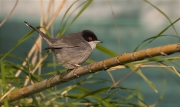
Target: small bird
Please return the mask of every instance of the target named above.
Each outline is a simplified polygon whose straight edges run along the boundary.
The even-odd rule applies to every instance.
[[[61,65],[69,70],[72,70],[78,67],[87,60],[92,53],[95,48],[97,44],[98,43],[100,42],[96,36],[92,31],[88,30],[84,30],[81,32],[74,33],[63,36],[56,38],[52,38],[48,36],[42,32],[38,29],[34,27],[28,23],[24,21],[26,25],[37,31],[47,43],[49,46],[46,48],[44,49],[51,49],[58,61]]]

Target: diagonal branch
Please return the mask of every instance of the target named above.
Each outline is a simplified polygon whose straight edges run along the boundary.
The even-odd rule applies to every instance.
[[[162,46],[139,51],[131,53],[124,54],[119,56],[115,57],[105,60],[95,63],[90,64],[85,66],[80,67],[70,72],[66,72],[55,76],[42,81],[26,87],[20,89],[13,92],[10,92],[7,96],[7,97],[10,102],[24,98],[36,93],[40,92],[46,89],[54,86],[60,84],[67,82],[73,79],[77,78],[77,76],[83,76],[92,73],[96,72],[113,67],[119,65],[123,65],[123,64],[135,61],[142,60],[146,58],[163,55],[164,56],[172,54],[180,51],[180,44],[172,44],[170,45]],[[0,103],[1,105],[3,102],[3,100],[1,100]],[[1,99],[2,95],[0,98]]]

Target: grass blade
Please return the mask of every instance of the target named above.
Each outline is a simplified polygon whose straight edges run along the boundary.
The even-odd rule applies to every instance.
[[[21,38],[16,44],[12,49],[11,47],[11,50],[4,55],[0,60],[2,60],[7,56],[15,49],[26,40],[29,38],[34,31],[33,30],[31,31]]]
[[[6,90],[6,82],[5,78],[6,74],[5,75],[5,70],[4,65],[5,67],[3,60],[0,60],[1,69],[1,73],[2,75],[1,76],[3,77],[1,77],[3,85],[3,93],[4,95],[7,91]],[[5,107],[9,107],[8,100],[6,96],[4,99],[4,105]],[[2,99],[1,98],[1,100],[2,100]]]
[[[172,21],[170,19],[164,12],[154,5],[147,0],[143,0],[152,6],[156,9],[167,18],[170,23],[172,24]],[[176,34],[177,36],[178,34],[173,24],[172,26]]]
[[[92,2],[94,0],[88,0],[86,4],[84,6],[78,13],[75,17],[70,23],[64,30],[63,29],[61,34],[65,34],[64,33],[74,22],[81,14]]]
[[[154,84],[149,80],[147,78],[141,71],[139,68],[136,72],[139,76],[143,78],[150,87],[157,93],[158,92]],[[129,63],[127,64],[126,65],[126,66],[132,69],[132,70],[137,68],[136,67],[134,64],[130,63]]]
[[[164,29],[157,35],[149,38],[143,41],[135,48],[134,52],[145,47],[150,43],[156,39],[157,38],[161,36],[162,34],[163,33],[170,27],[178,21],[180,20],[180,18],[179,18],[176,20]],[[140,48],[138,47],[140,47],[142,43],[147,42],[145,41],[150,41],[144,45]]]
[[[118,56],[118,54],[114,52],[103,46],[98,44],[96,47],[97,49],[106,54],[112,57]]]
[[[74,4],[78,1],[80,0],[76,0],[76,1],[72,3],[70,7],[68,8],[63,16],[62,20],[60,24],[60,26],[63,22],[67,14]],[[61,36],[62,34],[62,30],[64,29],[66,22],[70,16],[72,16],[70,15],[65,22],[60,30],[60,33],[59,31],[58,36]],[[74,12],[70,13],[72,14]]]

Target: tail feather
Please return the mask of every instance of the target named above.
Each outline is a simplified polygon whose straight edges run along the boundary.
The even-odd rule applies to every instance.
[[[45,41],[46,39],[46,41],[49,45],[52,44],[52,38],[51,38],[42,32],[38,29],[29,24],[28,22],[24,21],[25,24],[29,27],[30,27],[36,31],[42,36]]]

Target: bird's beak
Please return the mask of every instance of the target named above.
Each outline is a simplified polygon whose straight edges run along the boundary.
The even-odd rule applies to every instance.
[[[96,40],[98,41],[94,41],[94,42],[99,43],[104,43],[102,41]]]

